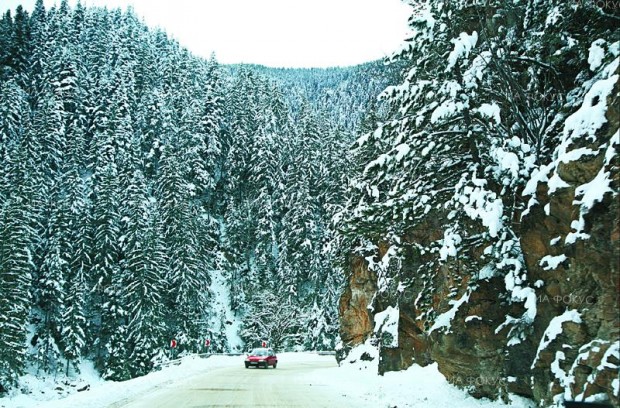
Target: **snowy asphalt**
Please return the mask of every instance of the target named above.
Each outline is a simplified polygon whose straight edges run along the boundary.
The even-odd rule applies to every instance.
[[[167,408],[246,407],[289,407],[364,407],[369,405],[345,395],[330,383],[328,375],[321,381],[321,370],[336,367],[336,361],[292,361],[288,363],[281,360],[276,369],[245,369],[241,359],[238,367],[228,367],[220,368],[182,380],[164,384],[146,393],[113,404],[109,408]]]

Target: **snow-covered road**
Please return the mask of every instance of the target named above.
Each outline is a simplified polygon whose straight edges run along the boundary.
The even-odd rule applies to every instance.
[[[359,398],[354,399],[329,383],[329,378],[320,379],[320,371],[337,366],[333,357],[324,358],[289,361],[283,355],[277,369],[245,369],[241,358],[235,366],[218,368],[191,378],[166,384],[147,393],[110,406],[116,408],[163,408],[170,407],[179,408],[202,407],[332,407],[375,407]]]

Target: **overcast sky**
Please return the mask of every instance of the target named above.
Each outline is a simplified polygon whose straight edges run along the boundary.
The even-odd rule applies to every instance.
[[[132,4],[138,16],[143,16],[148,25],[162,27],[182,44],[195,53],[207,57],[214,52],[221,63],[236,63],[241,62],[262,64],[270,66],[305,67],[346,66],[374,60],[388,55],[399,46],[406,35],[410,8],[400,0],[83,0],[81,4],[124,8]],[[32,10],[35,0],[0,0],[0,10],[15,9],[19,3],[28,11]],[[46,7],[59,4],[61,0],[45,0]],[[70,4],[75,4],[77,0],[69,0]]]

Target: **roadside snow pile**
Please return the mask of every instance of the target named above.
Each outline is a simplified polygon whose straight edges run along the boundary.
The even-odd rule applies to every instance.
[[[338,384],[342,394],[351,397],[362,398],[369,406],[378,407],[396,407],[403,408],[410,407],[443,408],[456,405],[460,408],[485,407],[507,407],[532,408],[536,406],[535,402],[516,396],[510,396],[511,403],[507,405],[501,402],[474,398],[465,391],[451,385],[439,371],[436,363],[426,367],[415,365],[404,371],[394,372],[388,372],[380,377],[375,370],[364,370],[369,364],[360,358],[363,354],[376,356],[375,362],[378,363],[378,353],[376,349],[368,344],[363,344],[352,350],[347,361],[342,363],[340,367],[323,370],[315,373],[316,378],[312,378],[316,382]],[[489,379],[480,379],[471,379],[472,381]]]
[[[102,381],[93,369],[83,376],[81,382],[90,385],[90,390],[72,394],[67,396],[67,393],[60,395],[54,391],[54,387],[58,386],[58,382],[40,380],[30,383],[30,394],[21,394],[8,398],[0,399],[0,408],[80,408],[87,407],[91,408],[106,407],[137,395],[148,392],[154,388],[166,383],[187,378],[199,373],[215,368],[232,364],[230,359],[235,359],[240,365],[242,357],[218,356],[213,356],[207,359],[191,356],[183,359],[179,364],[145,376],[122,382]]]
[[[377,348],[371,344],[371,339],[369,339],[364,343],[352,349],[347,356],[347,358],[340,363],[341,366],[346,367],[354,368],[358,370],[367,370],[375,375],[378,370],[379,352]]]
[[[410,407],[441,408],[452,406],[457,406],[461,408],[480,407],[499,407],[506,406],[510,407],[531,408],[535,407],[535,403],[526,399],[510,395],[511,403],[507,405],[503,403],[486,399],[477,399],[471,396],[464,391],[448,383],[446,379],[438,370],[436,363],[426,367],[422,367],[415,365],[405,371],[397,372],[389,372],[382,376],[376,376],[376,386],[374,390],[369,389],[368,396],[375,399],[377,407],[392,407],[396,406],[400,408]],[[475,381],[479,379],[471,379]]]
[[[35,375],[34,371],[23,375],[20,379],[20,385],[19,389],[12,390],[8,397],[0,398],[0,407],[23,407],[35,405],[39,401],[45,401],[62,398],[66,397],[80,391],[84,391],[96,386],[101,385],[104,381],[96,370],[91,362],[85,361],[79,365],[80,374],[76,376],[71,376],[59,375],[55,377],[49,376],[43,377]]]

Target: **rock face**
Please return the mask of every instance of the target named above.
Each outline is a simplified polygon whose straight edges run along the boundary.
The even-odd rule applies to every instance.
[[[339,305],[340,325],[341,325],[340,332],[342,343],[346,346],[342,349],[338,350],[338,357],[341,358],[345,356],[353,345],[357,345],[363,343],[372,331],[372,316],[370,310],[368,309],[377,290],[376,278],[376,274],[369,270],[368,266],[364,259],[360,257],[353,257],[350,263],[350,267],[353,272],[350,276],[345,290],[340,299]]]
[[[559,394],[588,397],[597,394],[605,394],[618,407],[618,366],[620,362],[619,291],[620,276],[619,223],[620,206],[617,198],[608,193],[586,213],[578,204],[586,200],[580,193],[580,186],[590,183],[605,171],[610,175],[612,190],[617,193],[620,179],[616,160],[606,164],[606,157],[613,148],[617,154],[618,146],[614,140],[618,138],[620,100],[617,95],[620,87],[616,82],[615,88],[607,102],[607,126],[600,131],[596,141],[586,140],[573,141],[570,151],[585,147],[597,151],[596,155],[583,157],[576,161],[560,162],[556,170],[557,175],[569,185],[550,194],[547,184],[540,184],[537,193],[539,203],[523,220],[521,242],[531,280],[545,282],[538,292],[538,316],[534,328],[534,338],[541,338],[551,319],[568,311],[579,311],[581,323],[569,322],[563,326],[564,330],[540,354],[531,371],[534,397],[550,402],[553,395]],[[544,259],[549,256],[566,259],[554,268],[545,264]],[[584,222],[584,239],[573,239],[578,234],[580,217]],[[574,376],[574,381],[563,380],[564,376]],[[611,384],[616,378],[616,385]]]
[[[338,358],[343,358],[347,350],[368,340],[379,347],[379,372],[405,369],[414,363],[424,365],[434,361],[451,383],[468,388],[477,397],[501,398],[509,392],[529,397],[543,406],[550,406],[562,398],[579,400],[599,394],[614,406],[619,406],[620,326],[619,314],[620,274],[620,207],[617,195],[620,179],[617,160],[608,160],[619,150],[618,131],[620,124],[620,87],[617,82],[607,101],[606,124],[597,133],[597,139],[572,140],[567,146],[568,152],[585,147],[597,153],[569,161],[558,160],[548,175],[549,179],[557,176],[564,182],[563,187],[551,190],[548,183],[538,183],[534,197],[536,202],[521,219],[519,238],[528,280],[536,289],[536,316],[521,342],[509,343],[509,327],[501,328],[507,316],[518,316],[524,313],[523,304],[509,302],[504,278],[498,276],[471,282],[472,271],[479,270],[483,242],[449,262],[439,263],[423,277],[406,271],[417,271],[417,265],[433,256],[416,249],[438,239],[431,225],[418,226],[400,238],[402,280],[408,282],[406,289],[385,296],[380,289],[381,274],[368,267],[380,262],[389,251],[383,242],[371,263],[363,256],[353,258],[347,287],[340,301],[341,336],[344,348]],[[391,305],[399,305],[398,347],[383,347],[373,326],[373,316]],[[608,176],[610,189],[586,208],[586,186],[593,186],[603,173]],[[455,311],[443,328],[438,317],[451,310]]]

